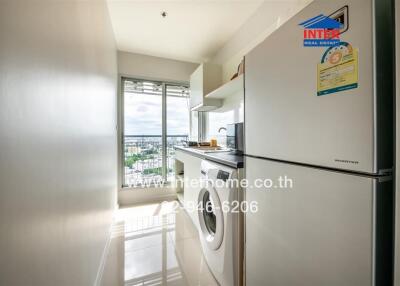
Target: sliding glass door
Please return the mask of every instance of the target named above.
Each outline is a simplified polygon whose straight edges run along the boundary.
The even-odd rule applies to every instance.
[[[181,145],[188,140],[190,126],[189,91],[188,86],[143,80],[139,80],[127,78],[122,78],[123,106],[123,132],[122,136],[123,164],[123,187],[142,187],[151,186],[162,181],[165,182],[174,177],[174,145]]]

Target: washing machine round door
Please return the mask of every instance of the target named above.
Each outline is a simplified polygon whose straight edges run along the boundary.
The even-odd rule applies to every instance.
[[[198,201],[198,212],[201,234],[206,242],[210,249],[215,250],[219,248],[222,242],[224,233],[224,226],[223,215],[220,200],[217,193],[214,188],[207,189],[205,188],[200,191]]]

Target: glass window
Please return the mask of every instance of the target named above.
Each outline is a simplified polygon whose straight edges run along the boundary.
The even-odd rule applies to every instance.
[[[188,86],[175,85],[141,80],[127,79],[123,79],[123,120],[124,124],[123,135],[123,153],[124,171],[123,186],[141,187],[147,186],[156,181],[166,180],[174,175],[174,145],[180,145],[188,139],[189,134],[190,120]],[[165,117],[163,120],[163,99],[166,103]],[[166,129],[163,134],[163,122],[166,122]],[[166,137],[165,144],[162,137]],[[166,156],[163,155],[165,151]]]
[[[190,140],[193,141],[198,141],[199,139],[199,113],[196,111],[192,111],[190,114],[191,118],[190,119],[191,126],[190,131]]]
[[[167,119],[167,172],[166,170],[167,180],[172,180],[175,176],[174,170],[175,168],[175,153],[174,146],[182,146],[188,139],[190,124],[190,111],[189,90],[187,86],[167,85],[166,88],[166,97]]]

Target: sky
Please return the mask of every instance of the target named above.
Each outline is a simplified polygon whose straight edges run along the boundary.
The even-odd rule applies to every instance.
[[[124,102],[124,110],[125,120],[124,124],[125,132],[124,130],[125,135],[161,135],[162,125],[162,110],[161,103],[162,97],[158,95],[141,94],[129,93],[125,93]],[[188,99],[184,98],[171,97],[167,97],[167,135],[185,135],[189,134],[189,104]]]

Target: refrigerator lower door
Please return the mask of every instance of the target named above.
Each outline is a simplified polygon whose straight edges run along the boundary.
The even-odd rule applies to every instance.
[[[245,192],[245,199],[248,203],[257,202],[258,208],[256,212],[249,210],[245,216],[245,269],[246,285],[251,286],[261,285],[276,286],[302,286],[319,285],[344,286],[389,285],[391,280],[391,224],[391,211],[392,183],[389,179],[379,180],[375,178],[337,172],[246,157],[246,177],[250,185]],[[256,188],[264,180],[268,185],[271,179],[275,185],[271,188],[264,187]],[[283,179],[279,184],[279,177]]]

